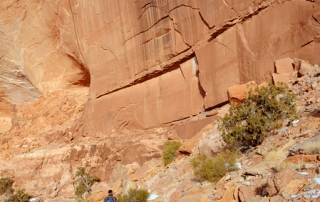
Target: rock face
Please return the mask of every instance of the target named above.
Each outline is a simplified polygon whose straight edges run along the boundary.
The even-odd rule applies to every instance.
[[[226,90],[231,86],[254,80],[258,83],[271,80],[271,75],[274,71],[273,60],[285,57],[299,57],[314,63],[320,63],[318,56],[320,51],[319,38],[320,6],[318,2],[295,0],[291,1],[257,0],[233,1],[214,0],[194,1],[177,0],[169,1],[135,1],[131,0],[119,1],[81,1],[71,0],[40,1],[32,0],[27,2],[11,0],[0,2],[0,38],[1,42],[0,55],[0,92],[4,92],[2,97],[14,103],[32,101],[42,93],[77,86],[90,86],[90,100],[87,105],[81,132],[108,134],[112,130],[139,128],[145,129],[185,118],[227,101]]]
[[[0,101],[5,100],[11,103],[16,104],[34,101],[42,93],[47,93],[54,90],[77,86],[89,86],[90,82],[90,76],[86,66],[81,56],[81,51],[76,43],[77,39],[72,16],[70,13],[71,9],[67,1],[35,1],[23,2],[14,0],[0,2],[0,45],[0,71],[1,75],[0,80]],[[6,109],[1,107],[1,111]]]
[[[113,2],[112,7],[119,12],[110,12],[110,4],[88,3],[80,4],[74,9],[76,22],[82,22],[76,25],[76,31],[79,35],[80,47],[88,64],[91,74],[91,94],[93,98],[88,105],[86,113],[90,121],[85,120],[83,131],[91,130],[102,133],[107,133],[113,129],[149,128],[184,118],[227,101],[226,91],[231,85],[245,83],[251,80],[260,82],[271,79],[270,75],[273,71],[273,60],[283,56],[302,57],[313,62],[318,62],[314,54],[318,49],[316,39],[320,26],[313,17],[317,10],[314,3],[303,1],[287,1],[280,3],[269,1],[247,1],[239,3],[232,1],[209,1],[157,1]],[[302,48],[304,53],[313,53],[309,55],[302,55]],[[286,17],[281,17],[282,13],[286,13]],[[88,23],[83,22],[89,16]],[[295,15],[303,10],[303,14]]]
[[[1,163],[0,172],[2,176],[17,177],[15,187],[27,187],[31,194],[48,196],[49,200],[66,201],[57,197],[66,197],[72,195],[74,190],[72,183],[76,166],[86,166],[103,180],[112,180],[115,187],[121,187],[122,180],[116,182],[119,173],[109,176],[117,161],[123,164],[135,163],[141,165],[147,161],[161,157],[162,146],[167,134],[164,127],[198,114],[203,115],[216,106],[223,104],[228,100],[227,90],[230,86],[244,84],[254,80],[259,84],[265,81],[270,81],[275,70],[274,61],[283,58],[300,58],[312,64],[320,63],[319,25],[320,19],[320,5],[319,1],[295,0],[200,0],[164,0],[160,1],[142,0],[49,0],[45,1],[33,0],[24,1],[10,0],[0,2],[0,134],[11,129],[0,138]],[[197,193],[184,199],[180,189],[171,189],[162,197],[179,201],[206,201]],[[199,150],[214,153],[219,141],[215,138],[208,138],[200,144]],[[193,133],[182,127],[176,132],[177,138],[184,140],[192,138],[200,129]],[[190,152],[198,146],[195,142],[199,135],[192,144],[187,145]],[[162,190],[163,182],[153,185],[156,190]],[[301,62],[301,75],[309,73]],[[311,84],[304,92],[317,88],[317,84]],[[203,127],[204,121],[191,127]],[[175,173],[166,182],[179,175]],[[130,133],[131,129],[140,132]],[[45,194],[40,190],[47,190]]]

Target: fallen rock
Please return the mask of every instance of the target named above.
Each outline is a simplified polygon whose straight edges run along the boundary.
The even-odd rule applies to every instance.
[[[293,66],[295,71],[299,71],[301,67],[301,60],[296,58],[294,58],[293,62]]]
[[[282,58],[284,59],[276,60],[275,63],[276,73],[280,74],[283,73],[291,73],[294,69],[294,68],[293,64],[294,60],[290,58]]]
[[[260,167],[256,168],[254,167],[250,167],[246,169],[244,169],[243,173],[244,171],[244,175],[249,175],[254,176],[259,175],[263,175],[263,171],[264,172]]]
[[[309,73],[314,71],[315,69],[312,65],[307,62],[303,60],[301,60],[301,66],[299,70],[298,75],[301,77],[307,75]]]
[[[250,89],[253,90],[257,87],[257,85],[255,81],[251,81],[245,84],[240,85],[236,85],[229,87],[227,92],[228,94],[228,98],[230,103],[240,103],[247,99]]]
[[[225,143],[222,139],[221,136],[221,134],[217,128],[217,125],[215,125],[215,126],[207,131],[207,137],[201,140],[199,145],[199,149],[200,153],[205,153],[213,156],[219,153],[223,150]]]
[[[267,185],[267,191],[269,196],[275,196],[278,192],[278,191],[272,178],[268,178]]]
[[[179,140],[180,138],[177,131],[176,130],[172,130],[168,132],[167,135],[168,140]]]
[[[287,184],[279,190],[279,194],[280,194],[286,199],[291,199],[291,196],[299,193],[302,188],[308,184],[308,180],[306,179],[293,179]]]
[[[207,130],[208,126],[205,127],[199,132],[189,140],[184,143],[178,150],[180,153],[185,154],[191,154],[193,149],[195,146],[197,144],[204,134],[205,131]]]
[[[224,193],[220,201],[221,202],[229,202],[235,200],[234,193],[236,188],[230,188],[232,189],[227,189]]]
[[[249,186],[240,186],[239,189],[239,195],[240,201],[244,202],[248,200],[250,198],[254,197],[255,195],[255,193],[253,189]]]
[[[293,76],[294,76],[293,73],[279,73],[281,74],[276,73],[272,73],[272,76],[273,82],[276,86],[279,82],[288,83]]]
[[[267,185],[267,191],[269,196],[274,196],[278,194],[279,192],[283,192],[284,188],[293,180],[297,180],[303,178],[303,176],[299,175],[296,171],[288,169],[274,175],[268,178]]]

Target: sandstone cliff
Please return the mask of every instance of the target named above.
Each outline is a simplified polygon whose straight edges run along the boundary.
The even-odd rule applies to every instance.
[[[228,100],[227,89],[233,85],[246,83],[253,80],[259,84],[265,81],[271,81],[271,75],[275,72],[274,61],[286,57],[301,58],[313,64],[320,63],[320,4],[319,0],[155,0],[48,0],[44,1],[34,0],[23,1],[15,0],[0,1],[0,134],[1,162],[4,166],[0,170],[0,176],[17,177],[15,186],[25,188],[29,185],[28,191],[35,195],[44,195],[56,200],[64,200],[74,192],[72,182],[76,166],[85,166],[103,180],[115,183],[116,177],[110,175],[114,166],[119,162],[123,164],[140,164],[161,156],[163,140],[169,139],[190,139],[207,124],[215,120],[217,111],[209,111],[224,104]]]
[[[313,63],[319,63],[319,37],[320,3],[316,1],[256,0],[235,1],[229,0],[213,0],[191,1],[185,0],[163,1],[135,1],[131,0],[121,1],[79,1],[73,0],[37,1],[33,0],[26,2],[10,0],[0,2],[1,17],[0,25],[1,37],[0,62],[2,98],[18,103],[34,100],[41,93],[77,86],[90,86],[90,100],[86,108],[83,130],[92,133],[107,133],[114,129],[150,128],[185,118],[227,101],[226,90],[229,86],[253,80],[260,82],[270,79],[274,60],[288,56],[302,58]]]

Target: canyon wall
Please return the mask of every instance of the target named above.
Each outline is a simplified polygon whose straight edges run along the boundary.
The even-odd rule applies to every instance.
[[[304,59],[313,64],[320,63],[320,0],[133,0],[0,0],[0,163],[0,177],[12,177],[15,181],[15,188],[23,188],[33,195],[45,198],[49,201],[74,201],[74,175],[78,166],[82,166],[108,184],[102,190],[112,187],[120,188],[124,174],[119,174],[120,164],[138,168],[151,159],[160,161],[164,142],[168,139],[188,140],[206,125],[215,121],[218,112],[224,114],[229,109],[211,110],[227,101],[227,90],[229,86],[254,80],[258,83],[271,80],[275,60],[287,57]]]
[[[232,85],[255,80],[259,83],[263,81],[270,81],[274,68],[273,61],[285,57],[299,57],[314,63],[320,63],[318,56],[320,52],[319,35],[319,17],[320,3],[308,1],[277,1],[247,0],[243,1],[221,0],[208,0],[194,1],[190,0],[146,1],[115,1],[103,2],[79,1],[69,4],[73,8],[76,33],[78,33],[79,44],[91,73],[91,98],[86,109],[83,128],[83,132],[89,135],[93,133],[107,134],[113,129],[149,128],[180,120],[216,106],[227,101],[227,88]]]
[[[285,57],[298,57],[313,63],[320,63],[320,46],[319,42],[320,20],[320,2],[303,0],[203,0],[199,1],[189,0],[89,0],[21,1],[11,0],[0,2],[0,68],[1,74],[0,83],[1,101],[15,104],[33,101],[41,94],[45,94],[54,90],[78,87],[90,87],[90,98],[86,105],[83,118],[80,122],[80,133],[88,135],[93,134],[108,134],[112,131],[127,129],[147,129],[186,118],[219,105],[227,101],[226,91],[229,86],[254,80],[258,82],[269,81],[274,70],[272,61]]]

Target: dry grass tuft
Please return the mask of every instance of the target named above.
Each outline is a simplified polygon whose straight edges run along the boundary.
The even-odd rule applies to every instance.
[[[296,140],[292,139],[290,139],[282,148],[282,150],[289,150],[295,143],[296,145]]]
[[[317,142],[309,142],[311,143],[307,143],[309,144],[305,146],[304,152],[307,154],[311,155],[316,154],[320,154],[320,144]]]
[[[292,169],[294,166],[291,164],[285,161],[282,161],[282,162],[278,164],[275,166],[275,170],[278,172],[280,172],[287,169]]]
[[[267,161],[269,161],[282,160],[286,158],[286,154],[283,150],[279,149],[281,150],[274,150],[265,155],[266,162]]]

